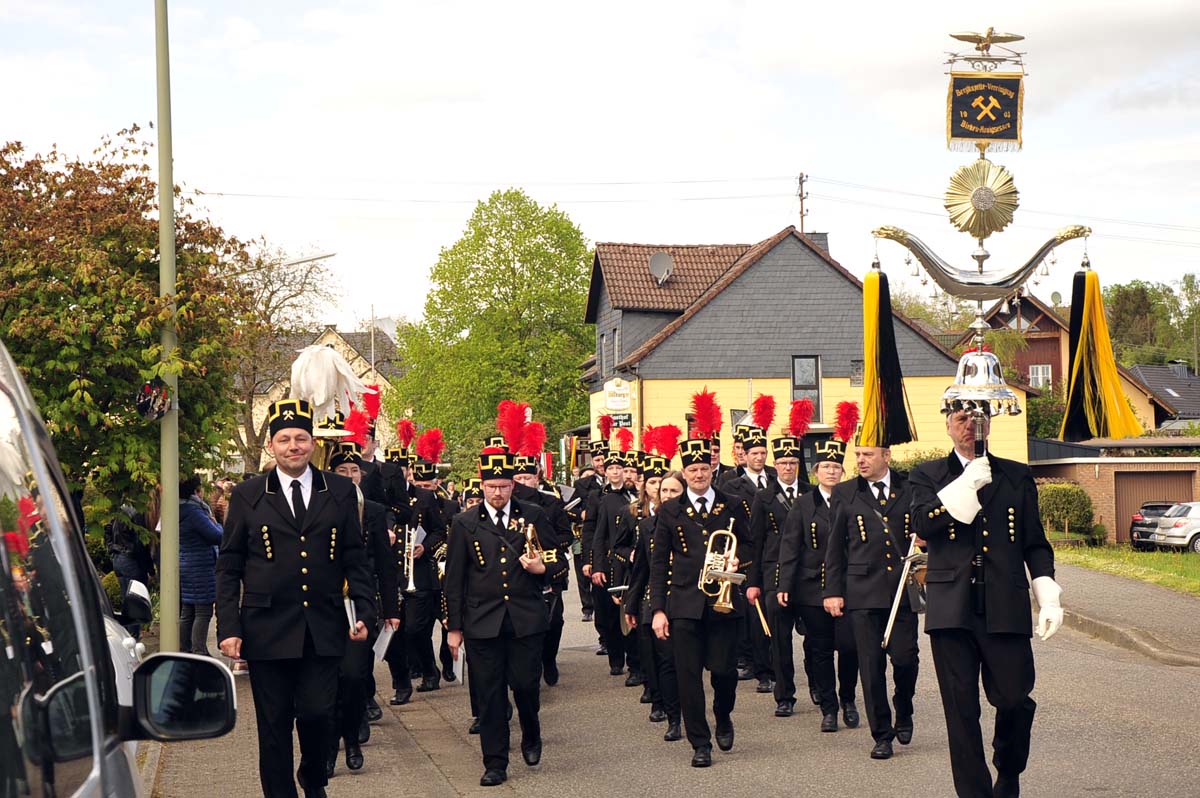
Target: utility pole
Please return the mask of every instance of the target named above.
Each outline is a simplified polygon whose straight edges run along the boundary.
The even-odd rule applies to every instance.
[[[808,197],[805,187],[808,178],[806,174],[801,172],[798,177],[798,188],[797,193],[800,203],[800,221],[799,230],[801,234],[805,234],[805,219],[808,213],[805,207],[805,201]]]
[[[161,531],[160,536],[160,650],[166,652],[179,651],[180,584],[179,578],[179,468],[178,429],[179,400],[177,375],[163,372],[162,377],[172,401],[171,407],[161,421],[160,434]],[[159,172],[158,177],[160,216],[159,229],[160,273],[160,297],[173,297],[176,292],[175,225],[174,208],[167,0],[155,0],[155,14]],[[161,331],[162,362],[168,362],[177,346],[176,307],[172,299],[169,318]]]

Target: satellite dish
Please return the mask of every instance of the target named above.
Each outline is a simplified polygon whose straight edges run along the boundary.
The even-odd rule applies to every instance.
[[[653,254],[649,260],[649,270],[657,285],[662,287],[674,271],[674,261],[672,256],[667,252],[661,251]]]
[[[1056,291],[1051,293],[1051,301],[1055,307],[1061,306],[1062,300],[1062,296],[1060,292]]]

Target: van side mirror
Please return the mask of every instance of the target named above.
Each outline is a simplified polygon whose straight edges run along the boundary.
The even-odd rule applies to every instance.
[[[92,753],[91,718],[85,674],[81,671],[54,685],[41,697],[34,696],[32,689],[26,689],[20,700],[20,725],[29,743],[28,754],[31,762],[38,765],[46,761],[58,763],[79,759]]]
[[[123,605],[121,611],[121,620],[124,625],[133,624],[147,624],[153,619],[151,599],[146,585],[137,580],[129,580],[123,598]]]
[[[133,675],[134,710],[136,723],[130,738],[172,741],[203,739],[222,736],[233,728],[236,720],[236,697],[233,676],[223,663],[201,655],[171,653],[151,655],[137,667]]]

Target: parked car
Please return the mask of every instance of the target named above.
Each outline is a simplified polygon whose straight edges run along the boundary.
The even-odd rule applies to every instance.
[[[85,550],[83,530],[40,415],[6,348],[0,346],[0,633],[0,795],[143,796],[132,741],[150,739],[169,741],[218,737],[233,728],[236,712],[232,675],[220,661],[189,654],[156,654],[141,661],[138,645],[118,621]],[[149,594],[132,582],[120,608],[126,622],[149,620]]]
[[[1174,505],[1158,520],[1158,527],[1154,534],[1154,543],[1159,546],[1182,549],[1200,554],[1200,502],[1187,502]]]
[[[1158,528],[1158,519],[1177,503],[1171,501],[1149,501],[1142,504],[1138,511],[1131,517],[1130,540],[1132,547],[1136,550],[1155,550],[1157,546],[1154,541],[1154,535]]]

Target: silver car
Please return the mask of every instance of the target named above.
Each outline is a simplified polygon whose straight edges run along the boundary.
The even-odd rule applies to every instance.
[[[1187,502],[1174,505],[1159,519],[1157,528],[1153,535],[1154,543],[1159,546],[1184,549],[1200,554],[1200,502]]]
[[[80,521],[72,503],[51,442],[26,387],[6,349],[0,346],[0,647],[0,796],[144,796],[130,744],[137,739],[184,740],[219,736],[233,728],[236,713],[232,675],[216,660],[188,654],[158,654],[141,661],[137,645],[119,624],[87,555]],[[135,589],[125,597],[121,611],[128,620],[148,619],[148,594]]]

